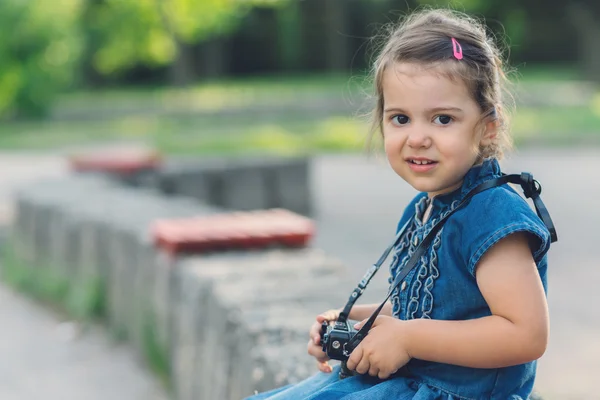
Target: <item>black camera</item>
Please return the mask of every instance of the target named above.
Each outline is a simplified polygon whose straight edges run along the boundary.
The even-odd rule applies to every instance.
[[[326,321],[324,321],[321,326],[321,340],[322,348],[329,358],[334,360],[347,361],[353,349],[349,343],[351,339],[353,339],[357,332],[349,322],[345,321],[337,321],[332,325]]]
[[[346,363],[351,353],[362,339],[362,334],[353,328],[353,324],[345,320],[340,321],[338,320],[332,325],[325,321],[321,324],[321,339],[322,349],[330,359],[341,361],[341,367],[339,373],[340,380],[355,375],[355,372],[347,368]]]

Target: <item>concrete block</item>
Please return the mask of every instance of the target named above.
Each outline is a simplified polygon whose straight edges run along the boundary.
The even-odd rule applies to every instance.
[[[33,239],[28,245],[32,263],[37,264],[47,263],[50,252],[50,242],[53,238],[54,233],[51,229],[51,224],[56,224],[58,216],[56,213],[63,205],[72,204],[77,196],[81,197],[81,193],[87,194],[90,190],[99,191],[108,186],[110,182],[96,176],[84,177],[72,176],[65,178],[40,180],[20,190],[18,195],[24,198],[25,202],[17,204],[17,214],[21,206],[25,207],[24,212],[31,216],[27,218],[30,234],[26,235]]]
[[[165,253],[159,252],[153,266],[154,272],[153,276],[154,280],[152,288],[153,292],[152,301],[154,329],[155,340],[157,348],[170,358],[170,349],[171,331],[170,320],[171,316],[170,311],[170,298],[171,294],[170,292],[173,268],[175,268],[175,260]]]
[[[268,207],[278,207],[283,208],[308,216],[312,214],[313,210],[313,202],[311,186],[310,158],[287,158],[265,162],[263,167],[269,195],[269,202]]]
[[[208,159],[192,162],[175,162],[167,164],[160,172],[159,186],[163,192],[189,196],[214,205],[236,210],[252,210],[270,208],[284,208],[309,216],[312,211],[312,199],[310,179],[310,159],[303,157],[245,157],[232,159]]]
[[[131,319],[133,314],[132,289],[134,287],[137,265],[135,252],[137,236],[147,231],[150,223],[159,211],[158,207],[146,193],[137,194],[135,190],[120,191],[117,197],[119,206],[111,210],[109,218],[109,227],[108,248],[110,271],[107,287],[108,301],[107,314],[111,325],[115,333],[120,337],[127,337],[131,329]]]
[[[154,297],[153,289],[157,284],[161,293],[168,297],[170,287],[161,286],[166,282],[156,282],[157,277],[155,268],[158,254],[152,241],[150,230],[153,223],[164,218],[184,218],[215,213],[216,209],[182,199],[173,198],[165,202],[163,198],[150,199],[144,207],[138,207],[136,217],[131,219],[128,224],[121,224],[117,229],[115,236],[121,244],[120,251],[127,262],[117,267],[119,277],[117,308],[123,313],[122,318],[127,325],[128,336],[137,338],[139,344],[145,322],[136,316],[141,315],[148,316],[148,305],[155,301],[162,301],[163,305],[160,310],[169,310],[169,298],[158,299]],[[167,321],[166,317],[160,317],[160,321]],[[162,340],[167,343],[167,335]]]
[[[194,198],[199,201],[206,201],[209,197],[209,189],[201,171],[196,168],[195,169],[189,168],[181,168],[177,170],[161,171],[159,187],[164,193],[174,195]]]
[[[155,265],[158,260],[158,252],[149,237],[140,235],[135,242],[135,258],[136,272],[132,289],[133,294],[131,300],[133,313],[129,322],[128,328],[130,340],[139,354],[145,354],[147,344],[148,336],[155,326],[155,314],[153,304],[154,300],[153,293],[153,288],[155,284]]]
[[[107,308],[107,316],[114,333],[119,336],[131,338],[140,353],[144,353],[148,346],[147,340],[155,340],[144,336],[150,333],[156,333],[156,344],[164,353],[169,347],[169,321],[168,323],[170,267],[165,267],[165,259],[155,250],[150,233],[150,227],[154,221],[164,218],[172,218],[187,217],[217,212],[214,208],[203,206],[198,202],[180,198],[166,198],[151,191],[129,190],[113,194],[112,204],[118,205],[104,212],[103,218],[95,223],[98,239],[102,241],[106,261],[101,264],[109,266],[106,278]],[[156,332],[150,331],[156,327]]]
[[[36,210],[31,200],[25,193],[20,193],[16,196],[15,203],[15,208],[16,214],[10,235],[15,257],[21,260],[26,264],[32,265],[33,261],[35,230],[35,223],[34,219]]]
[[[76,236],[77,251],[75,256],[77,268],[71,279],[70,292],[72,300],[83,316],[103,316],[106,311],[106,288],[108,273],[107,274],[108,265],[105,260],[107,255],[103,250],[103,245],[98,222],[89,217],[81,217]]]
[[[221,205],[225,208],[236,210],[258,210],[268,208],[269,202],[269,194],[264,174],[260,165],[244,165],[234,164],[226,167],[222,172],[224,189],[223,190],[223,200]]]
[[[198,381],[203,381],[203,377],[197,374],[196,366],[200,361],[196,358],[200,356],[197,350],[198,342],[203,343],[208,330],[208,321],[205,316],[207,311],[206,307],[209,303],[210,287],[210,282],[196,279],[189,269],[179,267],[173,269],[174,277],[173,281],[170,311],[171,319],[171,345],[170,360],[172,367],[172,382],[175,398],[179,400],[192,400],[197,399],[196,388]]]
[[[271,345],[279,342],[305,350],[308,331],[317,314],[330,308],[341,307],[343,302],[339,295],[329,295],[331,288],[340,283],[340,277],[332,276],[311,282],[310,278],[299,278],[277,289],[272,289],[274,284],[261,285],[255,284],[254,294],[270,293],[266,296],[259,295],[255,297],[250,296],[234,298],[225,297],[223,293],[240,293],[233,290],[235,285],[216,286],[214,293],[215,299],[222,299],[221,313],[231,319],[233,327],[215,336],[221,339],[217,342],[206,344],[208,348],[220,347],[221,356],[225,360],[233,360],[227,368],[229,371],[228,376],[240,376],[239,380],[232,380],[225,386],[232,390],[242,384],[241,376],[248,371],[248,364],[258,365],[256,360],[250,357],[249,349],[253,349],[262,344]],[[212,305],[209,309],[211,326],[215,330],[213,321],[218,316],[211,313],[218,308]],[[278,372],[287,376],[295,376],[293,370],[282,370]],[[239,387],[239,391],[249,390],[251,386]],[[254,293],[250,290],[246,286],[246,293]],[[240,336],[244,336],[245,344]],[[235,327],[239,328],[236,335]]]
[[[232,399],[248,396],[256,390],[261,391],[296,382],[306,377],[315,370],[315,360],[307,354],[308,330],[314,322],[317,314],[335,306],[331,299],[308,297],[301,301],[292,301],[274,302],[267,305],[258,305],[238,311],[237,331],[228,332],[223,342],[232,344],[228,349],[230,380],[227,384],[227,398]],[[281,361],[274,356],[279,355]]]
[[[223,206],[224,186],[222,172],[228,164],[227,160],[219,158],[204,158],[201,160],[175,160],[168,163],[160,170],[158,181],[158,187],[163,193],[194,198],[199,201],[214,205]]]
[[[240,318],[234,315],[243,315],[250,310],[270,307],[273,303],[292,304],[290,308],[301,307],[305,298],[315,298],[324,306],[321,296],[327,297],[326,291],[331,285],[340,283],[342,268],[340,264],[313,250],[303,251],[274,251],[251,254],[243,253],[217,256],[206,259],[189,260],[187,264],[188,271],[186,279],[198,281],[197,292],[204,291],[204,295],[194,304],[196,309],[195,318],[197,322],[196,345],[185,344],[186,349],[181,351],[188,360],[195,360],[194,374],[196,386],[194,392],[195,398],[228,398],[227,388],[235,384],[228,380],[223,381],[222,377],[229,377],[236,369],[236,363],[244,364],[244,360],[239,360],[246,350],[236,353],[237,339],[235,339],[241,323]],[[303,323],[302,327],[304,338],[310,325]],[[192,310],[180,312],[184,315],[194,314]],[[324,308],[311,312],[312,318]],[[290,325],[289,321],[282,321],[281,326]],[[303,281],[307,282],[306,287],[298,283]],[[190,305],[183,302],[185,308]],[[179,361],[175,360],[173,364],[177,365]],[[187,378],[180,377],[185,382]]]

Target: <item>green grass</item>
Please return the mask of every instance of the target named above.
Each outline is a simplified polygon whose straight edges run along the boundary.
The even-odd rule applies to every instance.
[[[143,353],[151,369],[160,380],[163,385],[168,389],[172,389],[172,383],[170,379],[170,365],[168,352],[159,342],[157,335],[157,330],[153,316],[152,318],[149,313],[144,320],[143,335]]]
[[[4,131],[0,138],[0,149],[64,149],[79,145],[85,145],[123,140],[147,144],[167,154],[210,154],[252,152],[256,151],[294,154],[310,153],[322,151],[356,151],[364,148],[368,130],[368,123],[361,119],[340,116],[336,117],[305,119],[293,115],[288,118],[258,119],[238,117],[221,120],[213,117],[168,117],[140,116],[108,120],[34,123],[10,124],[4,127]],[[591,107],[573,107],[569,108],[520,108],[514,117],[512,133],[517,144],[531,141],[552,143],[567,143],[579,138],[587,142],[595,137],[600,142],[600,112]]]
[[[63,96],[55,105],[53,114],[58,117],[85,115],[102,112],[109,114],[147,112],[153,110],[158,110],[163,113],[205,112],[218,111],[231,111],[285,104],[294,104],[317,99],[338,101],[342,98],[352,99],[363,95],[367,87],[363,77],[351,77],[344,75],[307,75],[305,76],[273,76],[238,79],[217,80],[204,82],[184,88],[164,87],[142,87],[119,89],[107,89],[90,92],[83,91]]]
[[[69,292],[68,280],[56,272],[57,268],[51,268],[47,266],[40,266],[36,267],[28,265],[19,259],[15,254],[11,245],[7,244],[3,244],[3,249],[2,260],[0,264],[2,268],[2,278],[4,282],[25,293],[27,293],[36,299],[57,306],[64,304]]]
[[[573,64],[559,65],[552,66],[524,63],[526,64],[518,65],[516,67],[518,81],[525,83],[558,81],[573,81],[582,79],[581,73],[575,68]]]
[[[97,93],[82,92],[66,95],[55,107],[56,118],[43,121],[3,123],[0,141],[0,149],[63,149],[75,146],[120,141],[144,143],[168,154],[210,154],[251,152],[302,153],[325,151],[356,151],[364,148],[368,127],[367,120],[351,117],[356,99],[363,99],[364,79],[339,75],[314,75],[293,77],[266,77],[208,82],[184,89],[162,88],[144,88],[101,91]],[[583,98],[579,105],[568,107],[519,107],[514,119],[512,132],[517,144],[532,142],[554,144],[600,141],[600,92],[589,101]],[[569,67],[552,68],[535,66],[523,66],[520,84],[547,82],[568,82],[577,78],[577,71]],[[314,105],[310,111],[301,109],[305,104]]]
[[[175,112],[184,110],[207,111],[228,109],[235,110],[261,105],[265,106],[314,99],[351,99],[360,98],[371,91],[369,79],[363,75],[327,74],[307,74],[291,76],[276,75],[242,78],[234,78],[206,81],[185,88],[159,87],[114,88],[92,91],[81,91],[63,96],[55,105],[54,110],[57,115],[71,115],[88,111],[117,110],[161,109]],[[581,78],[577,69],[572,66],[550,66],[522,64],[512,76],[521,84],[545,82],[577,80]]]
[[[368,127],[367,120],[341,116],[305,118],[301,115],[290,114],[264,118],[256,118],[249,115],[234,117],[194,116],[181,117],[165,116],[148,116],[126,117],[108,120],[12,123],[5,125],[0,140],[0,149],[42,149],[53,148],[64,149],[73,146],[122,140],[144,143],[168,154],[210,154],[252,152],[256,151],[295,154],[323,151],[356,151],[364,148]],[[519,108],[513,119],[513,135],[517,144],[531,141],[552,144],[561,144],[581,140],[587,142],[593,140],[600,141],[600,106],[591,105],[587,107],[553,108]]]
[[[40,301],[48,303],[61,309],[80,321],[90,321],[104,315],[104,287],[100,281],[77,282],[77,286],[71,285],[67,277],[58,274],[59,269],[48,265],[35,266],[29,265],[21,260],[14,254],[13,247],[9,244],[4,244],[1,265],[2,280],[16,289],[25,293]]]
[[[513,123],[513,130],[517,138],[542,137],[546,136],[557,137],[563,136],[567,137],[595,135],[600,136],[600,110],[590,106],[591,107],[574,107],[564,108],[560,107],[544,108],[523,108],[519,109],[515,116]]]
[[[167,153],[211,153],[247,151],[267,151],[296,153],[324,149],[353,150],[362,146],[366,124],[352,118],[338,117],[307,119],[300,116],[281,116],[259,119],[250,116],[230,117],[192,116],[184,117],[162,117],[148,116],[128,117],[110,120],[99,120],[83,122],[74,121],[10,124],[6,125],[3,133],[0,137],[0,148],[8,149],[31,148],[35,149],[58,148],[95,143],[101,143],[119,140],[136,141],[151,145]]]
[[[304,98],[350,98],[363,95],[371,90],[368,78],[363,75],[327,74],[307,74],[291,76],[274,75],[244,78],[234,78],[206,81],[184,88],[146,87],[124,88],[112,88],[93,91],[81,91],[63,96],[54,107],[57,114],[72,114],[77,111],[121,108],[136,109],[154,107],[170,110],[189,108],[200,111],[207,111],[226,108],[237,109],[260,104],[277,104],[283,101],[293,101]],[[580,79],[580,73],[572,66],[550,66],[524,64],[518,67],[517,73],[512,75],[521,83],[556,81],[567,81]]]

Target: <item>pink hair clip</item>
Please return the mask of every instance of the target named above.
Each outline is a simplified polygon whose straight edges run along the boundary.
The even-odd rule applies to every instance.
[[[459,60],[463,59],[463,54],[461,45],[458,42],[455,38],[451,38],[453,46],[453,54],[455,58]]]

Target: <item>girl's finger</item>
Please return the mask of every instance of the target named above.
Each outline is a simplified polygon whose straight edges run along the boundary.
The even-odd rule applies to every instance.
[[[370,376],[377,377],[380,373],[379,368],[373,365],[371,365],[368,372]]]
[[[329,364],[328,362],[319,362],[317,363],[318,369],[322,372],[326,373],[330,373],[332,372],[332,368]]]
[[[309,335],[311,339],[315,344],[319,344],[320,342],[321,333],[320,332],[320,327],[317,325],[315,325],[310,329],[309,334]]]
[[[356,349],[353,350],[349,358],[346,363],[347,368],[351,370],[355,370],[356,367],[361,360],[362,358],[362,346],[359,345]]]
[[[317,316],[317,320],[320,324],[321,323],[325,321],[330,321],[334,320],[336,316],[332,314],[326,313],[324,313]]]
[[[370,369],[371,368],[370,363],[367,357],[363,357],[356,367],[356,372],[358,372],[360,374],[366,374]]]
[[[379,371],[378,375],[376,376],[380,377],[378,378],[384,380],[389,378],[394,372],[390,373],[382,372],[384,371]]]
[[[359,322],[354,325],[354,329],[358,329],[357,330],[361,329],[364,324],[365,324],[368,319],[365,319],[360,322]]]
[[[329,358],[325,352],[323,352],[321,347],[320,346],[316,346],[310,341],[308,342],[307,350],[308,354],[316,359],[316,361],[321,363],[326,362],[330,359]]]
[[[324,321],[332,321],[338,318],[339,313],[335,310],[329,310],[317,316],[317,320],[320,324]]]

